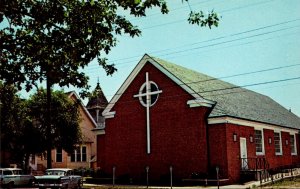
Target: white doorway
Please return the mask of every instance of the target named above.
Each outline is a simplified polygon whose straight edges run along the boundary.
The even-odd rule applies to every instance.
[[[240,137],[240,150],[241,164],[241,168],[244,169],[248,169],[248,165],[247,152],[247,147],[246,138]]]

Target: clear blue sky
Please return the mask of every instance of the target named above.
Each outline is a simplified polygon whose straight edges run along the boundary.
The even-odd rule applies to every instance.
[[[300,77],[300,0],[294,0],[189,0],[191,9],[195,11],[199,10],[208,11],[213,9],[222,16],[219,27],[210,29],[191,25],[186,21],[190,9],[187,3],[177,0],[168,0],[170,12],[167,16],[159,14],[159,10],[155,9],[148,11],[148,18],[132,18],[132,22],[142,29],[142,36],[135,38],[125,36],[119,37],[119,43],[111,52],[108,58],[111,63],[115,63],[118,70],[112,77],[107,75],[97,66],[96,62],[92,62],[89,67],[85,69],[90,78],[91,91],[95,88],[98,77],[102,88],[109,101],[145,53],[180,65],[217,78],[258,71],[269,70],[261,72],[226,78],[224,80],[240,86],[276,81],[278,82],[261,85],[250,86],[245,88],[267,95],[300,117],[300,78],[287,81],[280,81],[288,79]]]

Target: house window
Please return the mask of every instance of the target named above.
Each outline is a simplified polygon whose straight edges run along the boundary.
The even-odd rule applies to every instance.
[[[62,162],[62,148],[58,148],[57,150],[56,148],[56,162]]]
[[[36,160],[36,159],[35,155],[32,155],[31,153],[30,158],[30,162],[31,164],[35,164]]]
[[[263,131],[261,130],[255,130],[255,134],[254,138],[255,138],[256,151],[256,155],[262,155],[264,154],[264,150],[263,135]]]
[[[73,152],[71,155],[71,162],[86,162],[87,160],[86,146],[78,146]]]
[[[282,155],[282,147],[281,140],[281,136],[280,132],[274,132],[274,139],[275,153],[277,155]]]
[[[291,151],[291,155],[297,155],[297,154],[296,141],[295,143],[296,139],[295,141],[295,135],[290,135],[290,141]]]
[[[82,146],[82,162],[86,162],[87,159],[86,146]]]

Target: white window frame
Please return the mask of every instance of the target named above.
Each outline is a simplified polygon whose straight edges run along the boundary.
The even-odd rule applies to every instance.
[[[258,152],[255,150],[256,151],[256,155],[265,155],[265,151],[264,140],[264,134],[263,129],[255,129],[254,132],[255,132],[255,130],[261,131],[262,139],[261,138],[262,142],[261,141],[262,145],[262,152]],[[254,143],[255,141],[255,133],[254,134]],[[256,146],[256,143],[255,144]]]
[[[293,136],[294,140],[294,153],[292,152],[292,148],[291,150],[291,155],[297,155],[297,148],[296,135],[295,133],[291,134],[293,133],[290,133],[290,136]],[[290,146],[292,147],[291,144],[291,140],[290,142]]]
[[[274,131],[274,143],[275,155],[282,155],[283,154],[282,151],[282,142],[281,131],[275,130]],[[279,133],[279,138],[280,152],[276,152],[275,143],[275,133]]]
[[[87,157],[88,159],[87,154],[87,146],[85,145],[79,145],[81,146],[77,146],[79,150],[78,152],[76,148],[73,153],[72,152],[71,157],[74,153],[74,161],[72,161],[72,157],[69,158],[71,158],[70,161],[75,163],[76,162],[87,162]],[[84,146],[86,150],[85,157],[86,155],[86,159],[85,161],[81,160],[83,159],[83,155],[82,150]],[[77,160],[77,155],[79,154],[80,156],[80,161]]]

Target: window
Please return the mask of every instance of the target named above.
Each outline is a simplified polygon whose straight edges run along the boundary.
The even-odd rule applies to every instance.
[[[86,148],[85,146],[82,146],[82,162],[86,162],[87,159]]]
[[[35,155],[32,155],[31,153],[30,158],[30,162],[31,164],[35,164],[36,160],[36,159]]]
[[[87,160],[87,153],[86,146],[78,146],[73,152],[71,155],[71,162],[86,162]]]
[[[254,138],[255,138],[256,151],[256,155],[262,155],[264,154],[264,150],[263,135],[263,131],[261,130],[255,130],[255,134]]]
[[[58,148],[57,150],[56,148],[56,162],[62,162],[62,148]]]
[[[275,153],[277,155],[282,155],[282,147],[281,140],[281,136],[280,132],[274,132],[274,139]]]
[[[12,171],[6,170],[4,170],[3,173],[3,175],[12,175]]]
[[[297,151],[295,139],[295,135],[293,134],[294,135],[290,135],[290,141],[291,151],[291,155],[297,155]]]

